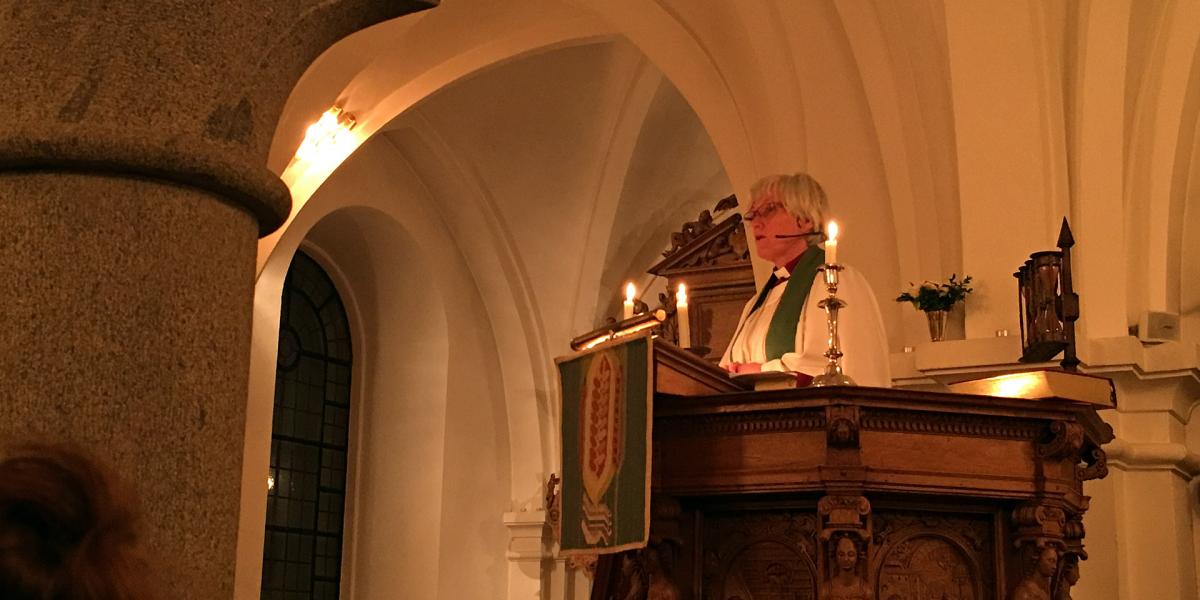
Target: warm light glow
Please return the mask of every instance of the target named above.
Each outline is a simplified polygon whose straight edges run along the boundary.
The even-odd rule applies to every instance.
[[[275,485],[275,479],[273,474],[269,474],[267,479],[268,491],[274,490]]]
[[[1030,392],[1040,384],[1041,379],[1037,373],[1020,373],[996,377],[990,382],[991,388],[987,395],[1002,397],[1021,398],[1028,397]]]
[[[637,333],[656,326],[660,324],[661,321],[649,320],[612,333],[600,336],[588,342],[581,347],[579,351],[587,350],[605,342]]]
[[[598,336],[581,345],[577,350],[581,351],[587,350],[605,342],[636,333],[658,326],[666,319],[667,315],[666,311],[662,309],[657,309],[652,314],[654,318],[644,320],[638,323],[619,330],[613,330]]]
[[[680,283],[678,287],[677,296],[677,303],[681,305],[686,305],[688,301],[686,291],[686,287],[684,283]]]
[[[289,189],[293,200],[291,211],[284,226],[260,241],[259,270],[263,268],[263,248],[273,248],[279,237],[315,192],[325,181],[366,139],[373,129],[336,106],[328,110],[314,123],[307,128],[304,137],[295,154],[280,176]]]
[[[830,221],[827,225],[827,242],[832,242],[836,243],[838,235],[839,229],[838,224],[834,221]]]
[[[355,118],[334,106],[321,115],[318,121],[307,128],[304,138],[295,154],[295,160],[319,164],[336,159],[338,163],[357,147],[358,141],[350,132],[356,126]]]
[[[633,282],[628,282],[625,288],[625,302],[632,302],[636,295],[636,289]]]
[[[316,178],[322,180],[335,170],[362,142],[360,134],[356,131],[357,121],[353,116],[337,107],[333,107],[322,114],[320,118],[306,129],[304,138],[297,149],[294,157],[282,176],[295,195],[300,182],[306,178]]]
[[[613,338],[611,334],[600,336],[590,341],[586,344],[582,346],[581,351],[590,349]]]
[[[647,321],[622,330],[615,333],[613,337],[624,337],[659,325],[659,321],[655,321]]]

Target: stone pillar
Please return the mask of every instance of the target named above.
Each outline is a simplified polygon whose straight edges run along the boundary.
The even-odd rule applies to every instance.
[[[1109,457],[1115,465],[1112,485],[1117,549],[1116,598],[1123,600],[1146,598],[1181,600],[1197,597],[1197,568],[1193,532],[1196,501],[1189,484],[1197,475],[1197,456],[1180,444],[1137,444],[1118,439],[1112,446]],[[1081,569],[1086,577],[1091,577],[1090,563],[1084,562]]]
[[[542,590],[547,569],[557,574],[553,568],[552,535],[546,513],[540,511],[513,512],[505,513],[503,519],[509,533],[509,540],[506,556],[508,560],[508,588],[506,597],[511,600],[535,599],[548,597]]]
[[[0,212],[0,349],[0,443],[29,438],[71,440],[96,452],[134,485],[142,503],[149,570],[176,599],[232,598],[245,415],[256,238],[277,228],[290,212],[289,191],[264,165],[283,103],[304,69],[333,42],[358,29],[432,4],[434,0],[299,2],[180,1],[35,3],[2,0],[0,8]]]
[[[1163,373],[1137,374],[1129,366],[1110,374],[1117,386],[1118,409],[1101,413],[1114,428],[1117,438],[1105,446],[1107,479],[1086,482],[1084,490],[1092,497],[1091,508],[1083,520],[1087,530],[1087,559],[1080,564],[1081,579],[1074,590],[1074,597],[1101,600],[1132,600],[1143,598],[1178,600],[1198,598],[1196,529],[1197,503],[1194,489],[1200,474],[1200,437],[1195,435],[1200,429],[1194,408],[1200,392],[1194,369]]]

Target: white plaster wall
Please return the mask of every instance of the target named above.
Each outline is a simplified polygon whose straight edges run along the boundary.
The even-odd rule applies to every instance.
[[[505,531],[496,516],[510,507],[509,441],[502,379],[492,327],[469,266],[434,209],[428,191],[413,171],[396,166],[402,159],[387,142],[364,145],[323,187],[289,231],[259,280],[255,314],[270,314],[277,335],[279,287],[291,255],[302,240],[330,265],[357,326],[350,482],[344,568],[344,594],[364,598],[425,597],[502,597],[506,579]],[[252,379],[257,380],[247,442],[247,463],[260,463],[269,452],[270,389],[264,387],[273,374],[273,355],[270,363],[252,363]],[[261,561],[239,560],[238,597],[256,597]],[[244,545],[261,547],[261,518],[252,507],[243,518]],[[260,494],[248,489],[247,506],[262,502]],[[255,347],[255,356],[266,355],[266,348]],[[260,540],[251,541],[256,527]]]
[[[377,210],[351,207],[337,210],[320,221],[307,237],[339,266],[365,326],[362,332],[364,353],[356,384],[362,386],[354,422],[354,468],[347,502],[353,509],[347,545],[347,590],[355,597],[367,599],[393,598],[399,590],[423,596],[436,594],[440,560],[434,549],[440,548],[440,533],[445,520],[443,482],[447,469],[446,444],[450,339],[444,298],[431,271],[430,261],[398,222]],[[348,170],[333,177],[327,185],[337,188]]]
[[[645,270],[662,259],[662,252],[669,247],[671,233],[679,230],[683,223],[695,220],[702,210],[711,210],[717,201],[731,193],[731,187],[712,143],[699,120],[675,87],[659,76],[658,84],[638,130],[637,140],[622,178],[622,184],[614,208],[608,231],[602,236],[604,256],[603,268],[598,281],[580,281],[583,292],[592,298],[594,308],[589,315],[580,314],[577,328],[583,331],[600,325],[606,317],[618,317],[625,281],[634,281],[648,305],[656,306],[658,292],[663,290],[662,281],[649,290],[650,277]]]
[[[556,354],[568,352],[566,343],[574,334],[569,313],[580,273],[579,266],[588,219],[600,180],[603,161],[631,72],[641,57],[631,45],[603,43],[564,48],[510,62],[448,87],[421,104],[419,109],[446,144],[468,164],[492,198],[506,230],[527,269],[528,282],[537,297],[548,345]]]
[[[354,268],[346,278],[375,286],[379,312],[367,339],[377,339],[376,354],[363,378],[370,397],[359,421],[362,426],[361,471],[356,478],[363,492],[355,504],[355,552],[348,566],[353,570],[353,597],[373,598],[416,597],[499,597],[505,581],[504,531],[494,516],[509,506],[508,440],[499,362],[487,315],[466,261],[443,227],[436,212],[429,209],[427,191],[416,177],[397,177],[395,168],[379,169],[397,158],[387,145],[364,149],[319,192],[343,199],[382,196],[385,203],[423,202],[424,210],[392,210],[388,215],[349,208],[349,222],[338,219],[346,208],[323,219],[309,235],[322,248],[343,248]],[[356,260],[355,253],[367,252],[366,260]]]

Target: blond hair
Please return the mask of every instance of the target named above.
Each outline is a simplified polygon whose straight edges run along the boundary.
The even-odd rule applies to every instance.
[[[751,188],[752,202],[764,196],[771,196],[781,203],[791,216],[799,220],[805,219],[812,220],[814,231],[823,232],[829,211],[829,203],[825,191],[815,179],[806,173],[797,173],[789,175],[781,174],[763,177],[753,184]]]

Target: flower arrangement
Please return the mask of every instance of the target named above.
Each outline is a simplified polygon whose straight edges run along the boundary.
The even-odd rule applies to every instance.
[[[969,275],[957,281],[957,274],[952,274],[947,282],[939,284],[927,281],[922,284],[902,293],[896,298],[896,302],[910,302],[918,310],[925,312],[948,310],[958,303],[963,301],[973,290],[969,285],[972,279]]]

